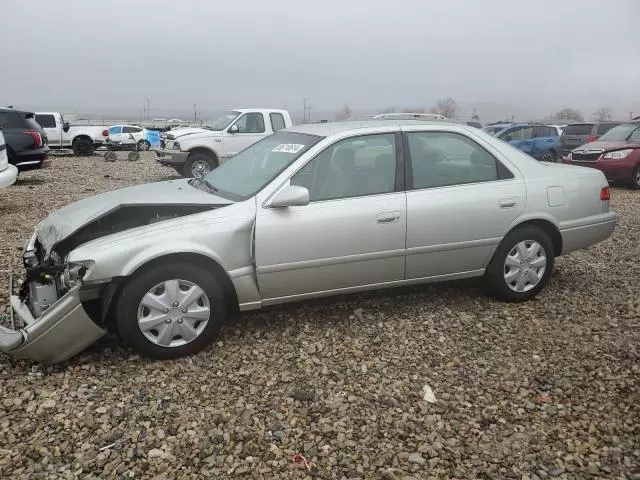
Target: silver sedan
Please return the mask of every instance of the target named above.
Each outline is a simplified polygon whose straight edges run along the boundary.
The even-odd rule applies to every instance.
[[[25,280],[11,300],[15,317],[15,329],[0,328],[0,351],[52,364],[70,357],[110,330],[139,353],[152,358],[173,358],[197,352],[211,342],[222,323],[234,311],[335,294],[479,276],[496,297],[510,302],[531,299],[548,283],[556,257],[607,239],[615,228],[616,216],[609,211],[609,187],[601,171],[538,161],[477,129],[457,124],[388,120],[303,125],[278,132],[256,143],[199,180],[179,180],[142,185],[87,198],[63,208],[39,223],[24,252]]]

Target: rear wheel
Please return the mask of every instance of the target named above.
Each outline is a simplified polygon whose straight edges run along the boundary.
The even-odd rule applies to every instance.
[[[93,143],[90,139],[86,138],[78,138],[72,143],[72,148],[74,155],[79,156],[92,156],[95,152],[95,148]]]
[[[205,269],[192,264],[175,262],[153,268],[132,279],[123,289],[117,305],[117,330],[124,342],[143,356],[158,359],[170,359],[194,354],[210,344],[227,316],[227,310],[222,287],[215,277]]]
[[[144,140],[141,140],[137,142],[137,149],[140,151],[148,151],[150,147],[150,143],[148,141]]]
[[[640,189],[640,165],[638,165],[634,171],[633,173],[632,180],[632,187],[635,189]]]
[[[553,150],[548,150],[543,156],[542,160],[548,162],[554,162],[554,164],[557,160],[557,155],[555,151]]]
[[[555,260],[553,245],[547,234],[535,226],[524,226],[509,233],[500,244],[487,268],[485,276],[493,293],[500,299],[515,302],[528,300],[534,296],[547,284],[553,269]]]
[[[185,177],[201,178],[217,167],[217,163],[214,158],[203,153],[190,154],[186,161],[182,172]]]

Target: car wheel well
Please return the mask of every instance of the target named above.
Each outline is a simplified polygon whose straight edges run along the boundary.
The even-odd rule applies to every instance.
[[[524,226],[528,226],[528,225],[537,227],[548,235],[554,247],[554,256],[557,257],[561,255],[563,246],[562,241],[562,236],[558,228],[550,221],[542,219],[532,219],[519,224],[512,229],[511,231],[515,230]]]
[[[239,303],[236,291],[230,278],[222,266],[214,260],[204,255],[191,253],[177,253],[165,255],[155,258],[140,266],[129,275],[125,277],[119,277],[113,281],[115,293],[106,300],[110,303],[102,306],[102,312],[105,317],[104,321],[110,331],[115,331],[115,311],[116,303],[115,299],[120,296],[120,292],[130,279],[134,278],[158,266],[171,262],[187,263],[205,268],[209,271],[219,280],[224,292],[229,314],[234,314],[239,312]]]
[[[219,160],[217,155],[212,151],[206,148],[201,147],[197,147],[189,151],[190,152],[190,156],[196,154],[202,154],[210,157],[215,161],[218,166],[219,164]]]
[[[87,135],[82,134],[75,137],[74,138],[72,142],[72,144],[73,144],[80,140],[88,140],[93,143],[93,139]]]

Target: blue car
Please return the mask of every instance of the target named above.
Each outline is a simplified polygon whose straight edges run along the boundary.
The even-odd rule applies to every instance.
[[[558,127],[540,124],[522,123],[523,124],[502,123],[489,125],[483,128],[484,131],[511,144],[515,147],[539,160],[551,162],[557,162],[561,151],[560,133]]]

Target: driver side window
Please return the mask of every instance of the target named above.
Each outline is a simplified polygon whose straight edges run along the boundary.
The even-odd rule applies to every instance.
[[[320,153],[291,178],[291,185],[303,186],[309,190],[310,201],[318,201],[390,193],[395,190],[396,156],[395,134],[379,134],[354,137],[337,142]]]
[[[265,131],[264,119],[262,113],[254,112],[250,113],[246,113],[239,118],[235,123],[239,129],[238,133],[264,133]]]

